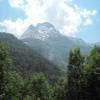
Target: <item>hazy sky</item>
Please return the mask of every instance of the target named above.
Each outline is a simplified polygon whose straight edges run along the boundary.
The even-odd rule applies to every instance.
[[[100,0],[0,0],[0,31],[8,32],[12,33],[17,36],[20,36],[27,28],[30,24],[36,25],[37,23],[48,22],[52,23],[62,34],[69,36],[81,38],[88,42],[92,43],[93,42],[100,42],[100,20]]]

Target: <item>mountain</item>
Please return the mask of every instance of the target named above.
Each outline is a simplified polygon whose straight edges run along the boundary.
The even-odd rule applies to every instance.
[[[22,40],[18,40],[17,38],[10,34],[6,33],[0,33],[0,41],[7,45],[9,49],[11,57],[13,62],[13,66],[15,67],[17,71],[20,71],[23,75],[28,72],[42,72],[51,80],[57,80],[58,77],[62,75],[62,73],[57,67],[57,66],[52,63],[39,54],[34,50],[32,49],[21,41]]]
[[[96,42],[96,43],[93,44],[95,45],[100,46],[100,42]]]
[[[75,38],[69,37],[63,35],[51,24],[47,22],[43,23],[41,23],[36,26],[30,25],[28,29],[24,32],[20,39],[29,46],[31,47],[47,59],[51,61],[57,65],[58,65],[60,69],[65,70],[67,65],[69,52],[71,50],[78,47],[81,48],[83,54],[87,54],[89,51],[91,47],[86,43],[83,40]]]
[[[52,37],[53,38],[58,36],[58,32],[54,27],[53,25],[47,22],[41,24],[38,24],[36,27],[32,25],[29,26],[29,27],[24,33],[21,37],[21,39],[29,38],[33,38],[38,39],[44,41],[48,39],[50,37]],[[60,35],[60,34],[59,33],[59,35]]]

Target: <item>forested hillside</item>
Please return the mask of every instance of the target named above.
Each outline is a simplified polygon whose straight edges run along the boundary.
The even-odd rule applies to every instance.
[[[32,73],[35,72],[43,72],[46,76],[47,77],[51,80],[55,80],[56,82],[57,78],[57,77],[61,76],[62,73],[61,72],[57,67],[56,65],[55,65],[51,62],[47,60],[35,51],[29,47],[25,45],[22,41],[18,40],[17,38],[10,34],[6,33],[0,33],[0,41],[4,43],[9,49],[12,61],[13,61],[13,65],[16,69],[17,70],[21,72],[21,74],[25,75],[25,73],[32,72]]]
[[[10,56],[8,51],[5,45],[0,42],[0,100],[100,100],[100,47],[94,47],[94,48],[87,57],[82,56],[80,49],[76,49],[72,51],[70,51],[69,58],[68,66],[66,66],[67,70],[67,72],[66,76],[58,79],[59,81],[58,83],[52,84],[51,83],[46,76],[42,73],[31,73],[25,77],[24,78],[20,75],[18,71],[15,71],[14,67],[12,67],[12,64]]]
[[[0,0],[0,100],[100,100],[100,0]]]

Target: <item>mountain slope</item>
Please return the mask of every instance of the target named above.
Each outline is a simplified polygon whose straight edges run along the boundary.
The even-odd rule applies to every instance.
[[[85,54],[87,54],[89,51],[91,47],[83,41],[83,40],[70,37],[69,37],[62,35],[58,30],[57,31],[53,25],[47,22],[39,24],[35,27],[31,25],[26,31],[27,32],[24,32],[21,38],[21,40],[29,46],[31,47],[43,56],[59,66],[63,71],[64,69],[65,71],[68,60],[68,55],[70,50],[78,47],[81,48],[82,52]]]
[[[92,45],[96,46],[94,45],[99,46],[100,46],[100,42],[97,42]]]
[[[42,72],[51,80],[57,80],[57,76],[58,78],[61,74],[61,71],[56,67],[58,66],[56,66],[49,61],[47,60],[35,51],[29,47],[24,44],[24,43],[13,36],[14,35],[4,33],[0,33],[0,41],[5,43],[9,48],[11,56],[13,60],[14,67],[22,73],[27,72]]]

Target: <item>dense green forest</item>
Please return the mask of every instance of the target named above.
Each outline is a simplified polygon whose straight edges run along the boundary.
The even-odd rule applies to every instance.
[[[38,53],[33,49],[32,49],[25,44],[20,40],[18,39],[14,36],[10,34],[6,33],[1,33],[0,31],[0,41],[1,41],[8,47],[10,54],[10,56],[12,60],[13,67],[18,71],[24,76],[28,76],[27,75],[26,73],[37,72],[43,72],[47,78],[51,81],[51,80],[53,81],[57,81],[60,75],[61,77],[62,73],[58,67],[54,64],[46,59],[41,55]]]
[[[69,57],[69,61],[67,67],[66,65],[67,74],[62,77],[59,76],[58,82],[53,82],[55,83],[50,82],[44,73],[40,72],[34,72],[26,75],[26,77],[23,77],[23,75],[13,67],[11,55],[10,56],[9,51],[7,48],[4,44],[0,42],[0,100],[100,100],[100,47],[96,46],[93,48],[87,57],[84,57],[81,53],[80,49],[75,49],[71,51],[70,52]]]

